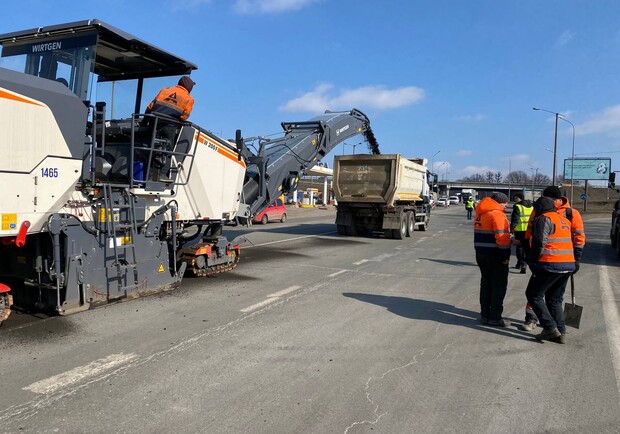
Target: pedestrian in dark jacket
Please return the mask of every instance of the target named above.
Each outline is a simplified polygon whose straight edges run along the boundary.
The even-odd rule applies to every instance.
[[[562,307],[565,288],[570,275],[576,271],[574,249],[571,234],[571,222],[556,212],[555,200],[543,196],[536,201],[534,211],[536,216],[531,225],[530,267],[532,274],[526,290],[526,296],[529,304],[533,309],[543,328],[542,332],[536,336],[536,340],[547,340],[564,344],[566,340],[566,329]]]

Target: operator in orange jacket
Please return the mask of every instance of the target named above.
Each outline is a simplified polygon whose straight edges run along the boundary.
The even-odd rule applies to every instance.
[[[484,197],[475,208],[476,216],[474,223],[474,245],[476,253],[476,261],[481,272],[480,290],[481,324],[499,327],[507,326],[502,317],[503,309],[503,301],[507,292],[508,267],[511,249],[510,226],[504,210],[508,203],[508,197],[503,193],[495,193],[490,197]]]
[[[548,186],[543,191],[542,196],[550,198],[554,200],[554,206],[558,214],[568,220],[570,225],[571,238],[573,246],[575,262],[575,274],[579,269],[579,262],[585,245],[586,239],[583,221],[579,211],[570,207],[569,199],[562,195],[560,188],[556,186]],[[528,303],[526,307],[525,321],[521,328],[527,331],[531,331],[536,329],[538,319],[531,305]],[[526,243],[530,244],[532,236],[532,225],[536,215],[536,209],[531,214],[528,224],[528,228],[525,235]]]
[[[535,208],[536,215],[531,227],[530,267],[532,272],[526,291],[527,302],[533,309],[543,328],[542,332],[536,336],[536,340],[550,340],[564,345],[566,329],[562,306],[564,293],[569,277],[576,269],[576,250],[573,243],[571,226],[569,220],[558,212],[553,198],[543,196],[536,201]]]
[[[154,99],[147,105],[146,114],[154,113],[168,116],[185,122],[189,117],[193,108],[194,100],[190,93],[196,83],[187,76],[183,76],[179,80],[176,86],[161,89]],[[153,171],[154,179],[165,183],[170,183],[175,181],[169,177],[171,162],[171,156],[170,152],[174,149],[179,131],[180,126],[176,123],[161,118],[158,122],[157,132],[160,137],[166,139],[165,145],[160,145],[160,149],[164,152],[155,152],[153,160],[154,172]]]
[[[185,121],[189,118],[194,104],[194,99],[190,94],[195,84],[196,83],[187,76],[183,76],[178,82],[176,86],[161,89],[154,99],[147,105],[146,113],[157,113],[165,115]]]

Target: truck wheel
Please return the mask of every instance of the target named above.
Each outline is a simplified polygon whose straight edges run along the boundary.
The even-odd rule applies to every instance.
[[[428,227],[429,219],[428,215],[426,213],[424,216],[423,224],[419,225],[418,227],[420,231],[426,231]]]
[[[339,235],[347,235],[347,233],[346,226],[344,225],[338,224],[337,227],[337,231]]]
[[[407,213],[402,213],[400,219],[400,228],[398,229],[394,229],[392,230],[392,234],[393,238],[400,240],[404,239],[407,235]]]
[[[415,229],[415,213],[411,211],[410,211],[406,213],[407,215],[407,237],[412,237],[414,233]]]

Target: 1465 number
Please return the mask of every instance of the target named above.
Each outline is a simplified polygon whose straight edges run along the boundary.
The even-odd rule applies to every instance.
[[[41,176],[43,177],[56,178],[59,176],[59,172],[58,168],[41,168]]]

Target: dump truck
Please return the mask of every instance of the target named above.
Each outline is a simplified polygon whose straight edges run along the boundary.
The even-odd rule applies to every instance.
[[[430,198],[429,173],[427,169],[427,158],[406,158],[397,154],[373,155],[337,155],[334,160],[334,174],[333,183],[337,206],[336,222],[338,233],[342,235],[353,235],[383,232],[386,238],[402,239],[412,236],[415,230],[425,231],[430,221]]]
[[[244,139],[238,129],[233,140],[224,139],[193,123],[143,111],[149,99],[141,95],[147,80],[165,77],[172,83],[197,69],[196,65],[97,19],[27,29],[0,35],[4,65],[0,70],[0,183],[4,186],[0,191],[0,324],[9,317],[12,305],[31,311],[43,311],[64,315],[177,287],[184,275],[211,276],[236,268],[240,255],[240,244],[224,236],[223,228],[241,213],[247,220],[264,209],[276,197],[295,189],[298,178],[342,141],[360,133],[374,139],[367,116],[356,110],[323,113],[307,121],[282,123],[281,137],[260,138],[256,154],[248,146],[255,139]],[[131,109],[114,117],[114,94],[107,100],[99,87],[119,82],[129,96],[134,89]]]

